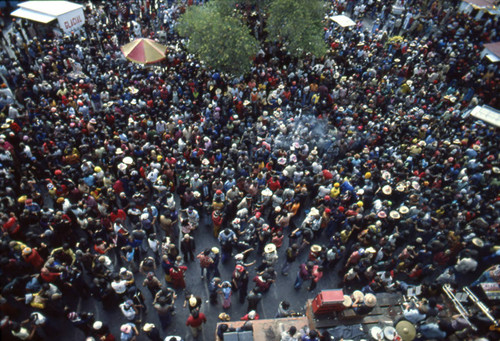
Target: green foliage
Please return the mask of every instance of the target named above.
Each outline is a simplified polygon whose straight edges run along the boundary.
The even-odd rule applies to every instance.
[[[242,23],[241,19],[235,14],[231,16],[227,15],[223,15],[217,6],[217,1],[203,6],[190,6],[180,19],[177,27],[179,34],[189,38],[187,46],[188,52],[194,54],[208,66],[217,70],[235,75],[240,75],[249,71],[252,65],[252,60],[259,48],[259,43],[251,34],[250,29]]]
[[[322,0],[275,0],[270,4],[267,25],[268,39],[271,40],[283,41],[286,45],[289,52],[293,55],[299,57],[304,53],[310,53],[316,56],[320,57],[326,54],[327,48],[324,38],[324,26],[322,22],[326,12],[325,2]]]
[[[213,0],[202,6],[190,6],[180,18],[177,27],[179,34],[188,38],[187,48],[189,52],[195,55],[208,66],[217,70],[235,75],[240,75],[249,71],[252,65],[252,60],[259,48],[259,43],[253,36],[249,27],[244,24],[240,13],[236,10],[238,5],[249,5],[259,12],[259,18],[267,17],[268,41],[281,41],[292,55],[299,57],[308,52],[320,58],[327,52],[327,47],[324,41],[323,21],[326,10],[324,0]]]

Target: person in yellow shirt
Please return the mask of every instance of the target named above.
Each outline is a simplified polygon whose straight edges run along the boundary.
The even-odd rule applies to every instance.
[[[330,197],[333,198],[337,198],[340,194],[340,185],[339,183],[335,183],[330,192]]]

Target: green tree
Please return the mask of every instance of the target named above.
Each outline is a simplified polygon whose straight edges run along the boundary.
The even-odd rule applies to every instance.
[[[240,75],[250,71],[252,60],[259,48],[259,43],[252,35],[250,28],[245,25],[240,9],[240,5],[249,6],[257,12],[260,22],[266,19],[267,41],[282,43],[293,56],[299,57],[306,53],[310,53],[318,57],[323,56],[327,51],[322,23],[326,10],[324,0],[213,0],[202,6],[190,6],[180,19],[177,27],[179,34],[188,38],[188,51],[198,57],[209,67],[235,75]]]
[[[327,47],[324,38],[324,26],[322,22],[326,12],[325,2],[322,0],[274,0],[270,3],[266,30],[268,31],[268,40],[273,41],[280,41],[284,43],[290,53],[298,58],[304,53],[310,53],[318,57],[325,55],[327,51]]]
[[[199,58],[208,66],[215,69],[235,75],[240,75],[249,71],[252,65],[252,61],[259,48],[259,43],[251,34],[250,29],[244,25],[236,12],[232,14],[222,14],[218,7],[216,2],[211,2],[203,6],[190,6],[180,19],[177,28],[180,35],[188,37],[187,50],[191,53],[195,55]]]

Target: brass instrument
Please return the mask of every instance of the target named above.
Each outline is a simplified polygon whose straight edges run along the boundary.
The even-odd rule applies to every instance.
[[[467,323],[475,330],[476,330],[476,328],[470,321],[468,317],[470,315],[468,311],[456,297],[452,291],[452,290],[449,284],[446,284],[442,286],[443,290],[447,296],[452,302],[457,310]]]
[[[500,327],[500,323],[492,316],[488,307],[480,300],[477,297],[468,287],[464,287],[464,289],[463,289],[471,300],[485,315],[496,327]]]

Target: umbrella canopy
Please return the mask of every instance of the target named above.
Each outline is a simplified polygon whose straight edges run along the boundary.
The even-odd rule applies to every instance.
[[[127,59],[133,62],[141,64],[150,64],[155,63],[166,58],[166,53],[167,47],[156,42],[150,39],[144,38],[139,38],[121,47],[121,51]]]

